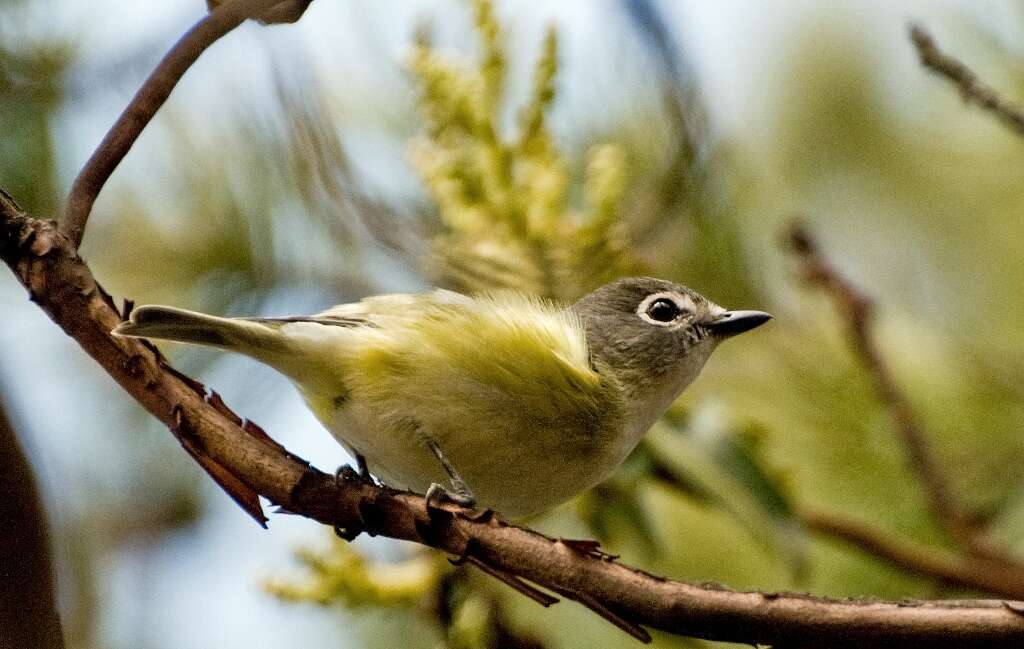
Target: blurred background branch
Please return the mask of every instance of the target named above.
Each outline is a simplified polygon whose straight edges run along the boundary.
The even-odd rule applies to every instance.
[[[870,299],[849,283],[824,256],[808,229],[801,222],[793,222],[785,233],[785,244],[800,262],[802,276],[807,284],[824,292],[833,300],[844,321],[851,345],[874,383],[880,398],[889,410],[907,457],[907,464],[919,480],[936,517],[950,535],[960,543],[968,555],[990,561],[994,570],[1001,571],[1011,582],[1024,583],[1024,564],[1007,549],[996,543],[986,533],[982,517],[969,511],[952,489],[944,468],[940,467],[934,456],[928,436],[908,398],[897,384],[883,353],[871,332],[871,320],[874,307]],[[831,530],[842,530],[843,526],[832,525]]]
[[[907,463],[918,480],[935,516],[951,537],[959,543],[964,554],[957,564],[924,549],[914,550],[896,540],[888,540],[878,531],[836,516],[822,513],[805,514],[804,520],[813,530],[837,536],[902,567],[933,576],[944,582],[981,589],[1011,597],[1020,597],[1024,592],[1024,563],[1007,548],[990,538],[979,515],[967,510],[953,490],[945,470],[934,457],[928,433],[922,427],[919,416],[896,381],[882,351],[877,344],[871,329],[874,307],[872,300],[840,274],[825,256],[811,233],[800,221],[791,223],[784,235],[784,243],[799,262],[801,275],[806,283],[825,292],[833,301],[843,320],[851,346],[872,378],[879,397],[889,410],[907,457]]]
[[[0,501],[0,586],[0,646],[23,649],[63,649],[64,643],[56,602],[55,576],[46,516],[33,471],[0,399],[0,491],[5,495]]]
[[[308,7],[309,1],[277,0],[229,0],[225,2],[209,2],[210,11],[172,47],[146,80],[77,176],[66,199],[62,227],[76,247],[80,244],[93,205],[104,185],[159,109],[163,106],[183,75],[209,46],[249,18],[259,17],[262,22],[295,22]]]
[[[945,78],[957,87],[964,102],[976,104],[993,115],[1020,135],[1024,135],[1024,109],[1019,105],[1004,98],[998,91],[981,81],[976,73],[963,62],[943,52],[939,47],[930,33],[921,25],[910,25],[909,30],[910,39],[917,51],[922,65],[934,73]]]
[[[833,301],[844,322],[851,345],[863,366],[871,376],[880,399],[889,410],[908,458],[908,464],[917,477],[936,516],[953,537],[971,546],[976,545],[974,537],[979,533],[976,516],[967,512],[952,491],[944,469],[938,465],[917,415],[906,396],[896,383],[880,349],[878,348],[870,329],[874,305],[868,297],[844,278],[824,256],[810,232],[800,222],[793,222],[785,234],[785,241],[789,249],[800,261],[802,278],[809,285],[823,290]]]
[[[1024,594],[1024,574],[1013,564],[980,558],[939,549],[899,538],[889,532],[834,513],[810,511],[804,511],[800,513],[800,520],[812,531],[840,539],[858,549],[891,564],[901,570],[905,570],[948,587],[980,591],[1019,600]]]

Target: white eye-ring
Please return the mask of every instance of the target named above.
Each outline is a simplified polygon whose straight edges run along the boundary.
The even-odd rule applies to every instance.
[[[687,296],[672,292],[659,292],[647,296],[638,306],[637,313],[640,318],[651,324],[659,326],[668,326],[678,322],[680,318],[694,312],[694,305],[692,299]]]

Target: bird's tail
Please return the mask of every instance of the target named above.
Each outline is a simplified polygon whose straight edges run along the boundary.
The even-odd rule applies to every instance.
[[[285,341],[279,326],[246,319],[223,318],[166,306],[151,305],[137,308],[131,313],[130,320],[119,325],[112,333],[123,336],[159,339],[217,347],[248,355],[273,365],[275,358],[284,351]]]

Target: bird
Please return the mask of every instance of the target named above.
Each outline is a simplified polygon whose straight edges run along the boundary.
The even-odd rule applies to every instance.
[[[509,290],[469,296],[440,288],[428,293],[377,295],[308,316],[224,318],[162,305],[139,306],[112,332],[117,335],[198,344],[241,353],[269,365],[291,380],[316,418],[358,462],[363,477],[375,476],[385,486],[425,493],[428,504],[446,501],[468,508],[485,507],[515,519],[546,511],[603,481],[620,465],[671,403],[694,381],[720,342],[767,322],[773,316],[756,310],[727,310],[685,286],[653,277],[622,278],[600,287],[568,305]]]

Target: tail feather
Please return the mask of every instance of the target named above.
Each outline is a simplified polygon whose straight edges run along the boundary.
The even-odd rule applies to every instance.
[[[223,348],[252,356],[262,360],[268,360],[268,356],[282,349],[282,339],[277,327],[249,320],[218,317],[166,306],[151,305],[140,307],[132,312],[130,320],[121,324],[113,330],[114,334],[125,336],[168,340]]]

